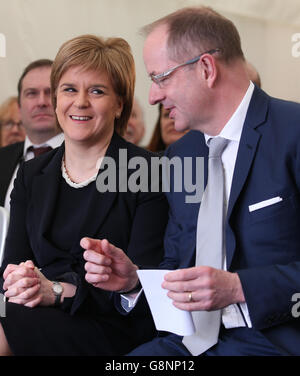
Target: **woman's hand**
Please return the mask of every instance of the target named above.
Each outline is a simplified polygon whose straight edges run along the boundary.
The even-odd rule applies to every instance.
[[[34,270],[35,268],[34,264],[30,259],[29,261],[23,262],[18,265],[14,264],[8,264],[3,274],[4,282],[3,286],[4,290],[7,290],[8,288],[19,280],[26,277],[29,278],[35,278],[36,274]]]
[[[34,307],[38,305],[46,306],[50,306],[54,304],[55,298],[52,289],[52,282],[47,279],[34,265],[32,261],[26,261],[25,263],[21,263],[18,265],[8,265],[3,275],[5,280],[3,286],[4,290],[6,290],[5,295],[9,302],[20,304],[30,307]]]
[[[6,290],[5,295],[9,302],[25,305],[30,307],[39,304],[40,300],[35,297],[40,288],[40,280],[37,274],[37,271],[32,261],[28,260],[30,261],[23,262],[18,265],[13,264],[9,264],[6,268],[3,274],[4,282],[3,289]]]
[[[120,249],[111,244],[106,240],[93,239],[89,238],[83,238],[80,243],[81,247],[85,249],[83,256],[86,261],[85,268],[87,272],[85,278],[89,283],[98,288],[110,291],[124,292],[129,291],[137,285],[138,280],[137,271],[138,267],[134,265],[124,252]]]

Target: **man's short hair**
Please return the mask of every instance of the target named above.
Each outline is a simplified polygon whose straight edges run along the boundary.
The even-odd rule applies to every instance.
[[[159,26],[166,25],[168,32],[168,39],[167,43],[169,51],[169,57],[176,61],[180,62],[188,58],[192,58],[206,51],[218,48],[222,50],[218,57],[226,62],[239,58],[244,59],[244,55],[241,46],[241,42],[239,34],[234,24],[229,20],[212,9],[208,7],[200,6],[202,7],[189,7],[181,9],[162,18],[146,26],[142,30],[147,36]]]
[[[24,70],[18,82],[18,87],[17,85],[18,93],[18,102],[20,106],[20,102],[22,87],[23,80],[26,75],[31,71],[37,68],[50,67],[51,69],[53,62],[53,61],[49,59],[40,59],[30,63]]]

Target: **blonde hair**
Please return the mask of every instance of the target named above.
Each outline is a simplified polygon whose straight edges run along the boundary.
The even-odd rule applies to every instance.
[[[15,106],[19,107],[18,102],[18,97],[14,96],[10,97],[6,100],[0,106],[0,127],[2,126],[4,122],[8,120],[8,119],[14,115],[12,115],[14,112],[14,108]],[[2,145],[2,130],[0,133],[0,148]]]
[[[15,106],[18,106],[18,98],[15,96],[11,96],[13,97],[10,97],[4,102],[0,105],[0,125],[2,125],[3,121],[7,120],[12,114]]]
[[[123,134],[132,110],[135,84],[135,66],[134,61],[129,44],[123,38],[110,38],[106,39],[92,35],[83,35],[72,39],[64,43],[59,50],[52,67],[51,78],[51,88],[52,102],[55,110],[57,103],[57,88],[60,80],[64,73],[72,67],[80,66],[85,70],[90,70],[107,73],[116,94],[122,101],[123,105],[123,110],[120,118],[115,119],[115,130]]]

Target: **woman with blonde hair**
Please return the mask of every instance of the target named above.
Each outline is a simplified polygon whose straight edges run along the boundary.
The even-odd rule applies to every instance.
[[[17,97],[13,96],[8,98],[0,107],[0,146],[3,147],[7,146],[11,144],[24,141],[26,134],[24,127],[22,125],[21,121],[19,108],[18,101]]]
[[[128,43],[120,38],[103,39],[92,35],[85,35],[73,39],[62,45],[53,64],[51,78],[52,98],[58,121],[65,135],[65,143],[59,148],[23,165],[18,172],[11,202],[11,218],[3,264],[3,290],[8,301],[6,308],[6,318],[0,318],[0,353],[20,355],[121,355],[153,336],[155,331],[150,311],[141,313],[137,309],[133,314],[121,315],[115,307],[115,298],[120,294],[109,290],[109,279],[106,288],[99,288],[94,282],[86,280],[86,272],[93,273],[92,265],[84,260],[84,250],[79,243],[85,236],[107,240],[124,251],[136,265],[157,265],[162,257],[164,231],[167,220],[167,203],[162,193],[119,191],[98,192],[96,182],[103,170],[98,161],[107,156],[115,162],[117,174],[122,167],[119,160],[119,150],[126,151],[127,158],[142,157],[149,164],[152,154],[125,141],[119,134],[123,133],[130,115],[134,96],[135,74],[134,62]],[[121,279],[132,277],[126,274],[117,276]],[[109,274],[111,269],[108,263],[104,270]],[[131,169],[128,173],[128,180],[135,171]],[[125,293],[135,286],[130,286]]]

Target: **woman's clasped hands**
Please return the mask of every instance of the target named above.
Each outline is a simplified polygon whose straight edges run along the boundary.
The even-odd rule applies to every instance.
[[[32,308],[38,305],[49,306],[54,304],[54,296],[52,290],[52,282],[47,279],[34,264],[31,260],[25,262],[21,262],[19,265],[9,264],[6,268],[3,274],[4,282],[3,287],[5,291],[5,296],[9,302],[23,305]]]

